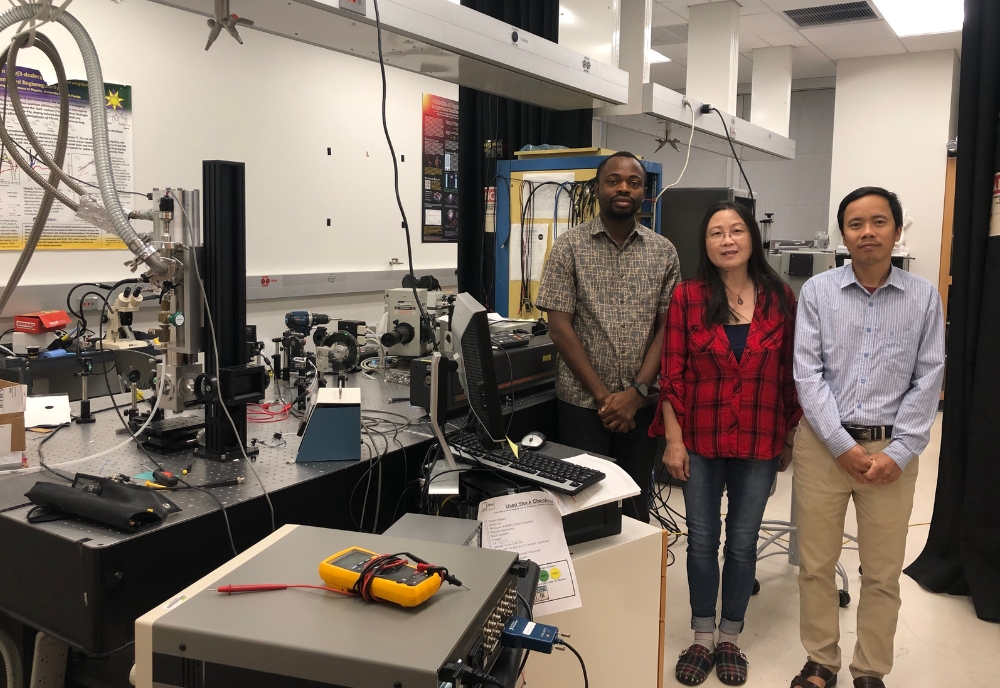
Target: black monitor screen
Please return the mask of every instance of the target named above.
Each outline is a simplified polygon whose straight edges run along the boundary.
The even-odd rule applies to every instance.
[[[484,429],[495,442],[503,442],[506,432],[503,421],[501,399],[496,377],[488,319],[486,309],[467,293],[460,293],[457,298],[452,318],[452,330],[456,340],[456,359],[459,364],[459,374],[471,408]]]

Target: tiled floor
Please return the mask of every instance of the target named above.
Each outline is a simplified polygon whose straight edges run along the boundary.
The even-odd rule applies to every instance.
[[[1000,625],[983,622],[976,617],[969,598],[933,594],[920,588],[917,583],[904,574],[901,581],[903,601],[896,638],[896,659],[893,671],[886,679],[887,688],[926,688],[974,686],[1000,686]],[[757,575],[763,590],[751,600],[741,644],[750,661],[749,687],[784,688],[806,659],[799,640],[797,570],[781,555],[760,562]],[[685,542],[683,537],[673,549],[677,561],[668,570],[664,686],[680,685],[672,675],[677,655],[692,641],[685,563]],[[941,418],[939,413],[929,448],[922,457],[907,547],[907,564],[922,551],[932,513],[936,480]],[[855,640],[857,597],[860,586],[857,552],[849,551],[841,559],[848,572],[853,601],[841,614],[842,646],[846,662],[840,674],[841,685],[851,686],[848,665]],[[788,519],[790,507],[791,471],[779,476],[777,489],[767,508],[765,519]],[[683,513],[683,496],[675,489],[669,504]],[[849,508],[847,532],[857,532],[853,508]],[[703,686],[722,685],[713,674]]]

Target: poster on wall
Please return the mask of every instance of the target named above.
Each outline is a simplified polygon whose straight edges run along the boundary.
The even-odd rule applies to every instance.
[[[14,251],[23,249],[43,197],[43,190],[14,161],[5,146],[0,155],[0,250]],[[63,170],[99,197],[92,145],[91,115],[87,81],[70,80],[69,85],[70,103],[68,144]],[[131,86],[106,83],[104,95],[114,180],[118,190],[132,190],[133,178],[132,117]],[[37,249],[42,250],[102,250],[125,249],[125,244],[114,234],[78,219],[73,211],[55,200]],[[40,72],[31,68],[18,67],[16,77],[25,113],[40,142],[50,155],[54,150],[59,118],[57,87],[47,85]],[[50,170],[36,154],[16,121],[6,90],[6,67],[0,70],[0,96],[7,107],[6,121],[19,153],[40,173],[47,178]],[[132,194],[122,193],[120,197],[126,212],[132,209]],[[79,197],[64,184],[59,184],[59,190],[74,200]]]
[[[422,162],[423,167],[422,241],[429,243],[457,242],[459,221],[458,194],[458,101],[424,93],[422,106],[423,126]]]

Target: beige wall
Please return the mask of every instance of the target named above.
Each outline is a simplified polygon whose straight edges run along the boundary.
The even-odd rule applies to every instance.
[[[939,270],[946,162],[946,143],[954,131],[957,108],[953,107],[958,86],[958,57],[954,50],[839,60],[837,76],[830,200],[831,242],[839,242],[836,214],[840,199],[856,188],[869,185],[881,186],[897,193],[914,222],[907,235],[907,244],[913,257],[912,271],[936,284]]]

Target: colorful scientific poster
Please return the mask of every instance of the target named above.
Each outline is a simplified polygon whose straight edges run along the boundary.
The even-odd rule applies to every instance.
[[[424,94],[422,111],[423,119],[423,160],[422,242],[457,242],[459,222],[458,191],[458,102],[429,94]]]
[[[4,147],[0,156],[0,250],[22,250],[31,230],[43,196],[43,189],[15,163],[10,151]],[[69,81],[70,102],[68,147],[63,169],[99,198],[92,145],[91,115],[87,81]],[[133,191],[132,98],[130,86],[106,83],[104,96],[115,185],[121,191]],[[125,244],[112,233],[80,220],[75,213],[57,200],[53,205],[46,227],[38,246],[39,250],[96,250],[125,249]],[[25,113],[41,144],[50,155],[54,152],[59,112],[57,87],[48,85],[36,69],[18,67],[16,77]],[[0,110],[22,157],[29,161],[34,169],[47,179],[49,170],[33,149],[21,130],[6,91],[6,68],[0,70]],[[132,208],[132,194],[122,193],[120,198],[126,211]],[[63,184],[58,189],[75,200],[79,197]]]

